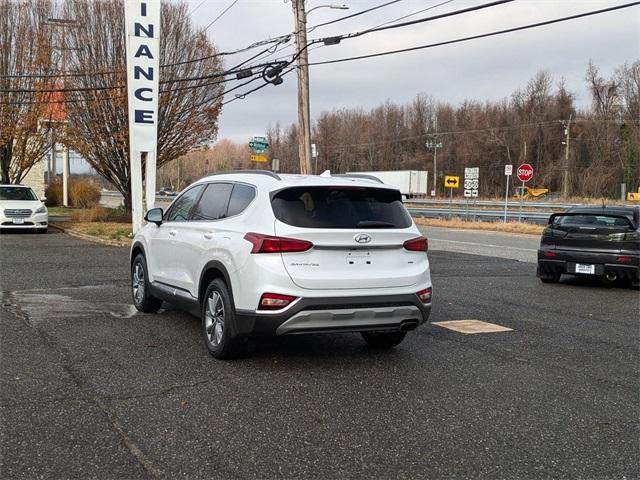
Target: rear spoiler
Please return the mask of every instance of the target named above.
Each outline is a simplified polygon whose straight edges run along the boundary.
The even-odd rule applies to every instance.
[[[368,174],[352,173],[348,173],[350,174],[334,174],[330,176],[335,177],[342,177],[351,178],[362,179],[371,180],[378,183],[384,184],[384,182],[376,176]]]
[[[612,218],[620,218],[624,219],[629,222],[630,226],[634,229],[638,228],[637,224],[627,216],[623,215],[605,213],[585,212],[567,212],[563,213],[553,213],[549,219],[548,224],[553,224],[556,218],[566,216],[576,216],[593,215],[604,216]]]

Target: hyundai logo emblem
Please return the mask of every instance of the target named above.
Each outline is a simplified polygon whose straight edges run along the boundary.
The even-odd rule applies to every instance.
[[[367,243],[371,242],[372,239],[370,235],[362,233],[363,234],[358,234],[354,236],[354,238],[355,242],[360,243]]]

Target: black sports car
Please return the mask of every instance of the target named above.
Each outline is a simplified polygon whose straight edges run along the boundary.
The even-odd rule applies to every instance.
[[[607,282],[612,282],[618,279],[628,279],[637,287],[640,283],[640,207],[612,206],[581,206],[571,208],[563,213],[552,214],[549,220],[549,225],[543,232],[538,253],[538,264],[537,275],[544,283],[556,283],[563,274],[593,276],[601,277]]]

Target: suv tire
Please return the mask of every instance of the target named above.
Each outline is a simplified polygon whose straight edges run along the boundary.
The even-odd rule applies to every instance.
[[[210,354],[217,359],[230,359],[236,357],[239,352],[239,338],[235,331],[235,311],[230,293],[226,284],[222,279],[218,278],[212,281],[206,289],[201,308],[202,330],[206,346]]]
[[[377,332],[360,332],[363,338],[369,346],[376,348],[391,348],[400,344],[406,336],[406,332]]]
[[[550,284],[559,282],[561,275],[560,273],[549,273],[551,274],[546,274],[542,275],[539,277],[541,281],[541,282]]]
[[[162,300],[152,296],[149,289],[150,285],[148,278],[148,272],[145,258],[143,254],[138,254],[132,263],[131,270],[131,282],[133,303],[137,310],[144,313],[155,313],[161,308]]]

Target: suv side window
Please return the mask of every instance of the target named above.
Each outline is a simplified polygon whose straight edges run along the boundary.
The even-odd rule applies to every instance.
[[[209,183],[191,214],[191,220],[199,221],[216,220],[226,217],[230,198],[233,187],[232,183]]]
[[[189,220],[189,214],[194,204],[203,188],[203,185],[198,185],[193,187],[185,192],[176,200],[167,213],[165,221],[172,221],[177,222]]]
[[[256,194],[255,188],[251,186],[243,184],[235,184],[230,198],[228,209],[228,216],[230,217],[242,213],[253,200],[255,198]]]

